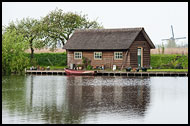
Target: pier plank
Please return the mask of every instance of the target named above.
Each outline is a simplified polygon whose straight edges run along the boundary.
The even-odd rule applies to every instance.
[[[97,71],[97,75],[100,76],[188,76],[188,72],[152,72],[154,71],[148,72],[131,72],[115,71],[103,71],[99,70],[101,71]],[[38,75],[36,74],[44,75],[48,74],[48,75],[52,74],[50,75],[66,75],[64,70],[26,70],[26,74],[34,74]]]

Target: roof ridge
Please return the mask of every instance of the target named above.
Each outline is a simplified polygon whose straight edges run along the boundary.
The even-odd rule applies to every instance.
[[[134,28],[118,28],[104,29],[76,29],[75,32],[98,32],[96,31],[105,32],[111,32],[124,31],[140,31],[145,28],[141,27],[136,27]]]

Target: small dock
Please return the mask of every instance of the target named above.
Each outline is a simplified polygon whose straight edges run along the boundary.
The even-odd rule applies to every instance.
[[[65,71],[63,70],[26,70],[25,72],[26,74],[39,75],[66,75]]]
[[[124,72],[116,71],[118,72],[108,71],[97,71],[96,77],[97,76],[188,76],[188,72]],[[26,74],[39,75],[66,75],[65,71],[63,70],[26,70]]]
[[[97,74],[97,76],[188,76],[188,72],[114,72],[110,71],[112,72],[99,71]]]

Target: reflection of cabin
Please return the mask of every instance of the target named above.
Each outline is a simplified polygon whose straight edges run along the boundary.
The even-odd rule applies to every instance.
[[[117,110],[121,110],[131,114],[134,116],[143,116],[150,102],[150,88],[148,79],[144,79],[142,83],[145,83],[141,85],[108,85],[110,86],[105,85],[101,85],[95,84],[99,82],[92,77],[86,77],[81,76],[79,77],[73,77],[67,78],[67,88],[66,93],[69,101],[68,102],[72,107],[72,112],[74,113],[78,112],[79,113],[92,111],[99,111],[99,112],[103,110],[103,108],[108,111]],[[134,82],[129,79],[127,79],[129,83]],[[112,78],[108,78],[113,82]],[[93,85],[88,85],[89,83]]]
[[[93,67],[105,65],[105,68],[112,68],[113,65],[116,65],[118,68],[131,66],[132,67],[150,67],[150,49],[156,48],[155,47],[143,28],[125,28],[123,29],[96,29],[76,30],[74,33],[64,46],[67,52],[67,65],[70,66],[70,64],[82,64],[82,57],[85,57],[91,60],[91,64]]]

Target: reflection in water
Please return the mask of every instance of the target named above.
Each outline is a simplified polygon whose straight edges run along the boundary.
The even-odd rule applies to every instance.
[[[26,88],[23,82],[27,79],[20,76],[6,76],[6,78],[2,78],[2,105],[8,108],[8,109],[10,113],[10,115],[13,115],[17,112],[15,111],[19,111],[21,114],[25,114],[26,109],[26,105],[27,107],[25,100],[24,102],[26,92],[25,89]],[[16,80],[20,83],[15,83],[17,82],[14,80]],[[3,108],[2,111],[3,115],[4,114],[3,112]]]
[[[4,77],[3,80],[2,90],[3,108],[3,123],[59,123],[57,124],[66,123],[109,123],[113,122],[122,123],[128,123],[132,120],[137,120],[138,123],[144,120],[146,113],[150,106],[150,102],[151,82],[149,77],[143,77],[136,78],[130,77],[108,77],[104,76],[100,77],[90,76],[26,76],[24,77],[18,76],[14,77]],[[108,121],[110,118],[110,122]]]
[[[149,78],[139,79],[135,80],[140,82],[137,84],[134,83],[134,79],[121,77],[104,77],[106,78],[98,77],[68,77],[67,80],[67,92],[69,100],[68,103],[71,109],[69,109],[71,113],[69,114],[74,115],[79,115],[78,117],[84,116],[84,115],[88,116],[89,114],[104,113],[108,112],[117,113],[121,113],[125,114],[126,118],[127,116],[134,117],[143,117],[149,102],[150,98],[150,93]],[[101,86],[97,80],[99,80],[102,79]],[[114,81],[118,82],[120,83],[114,83]]]

